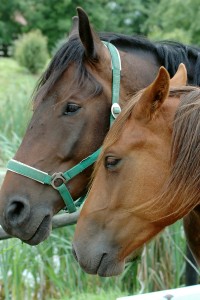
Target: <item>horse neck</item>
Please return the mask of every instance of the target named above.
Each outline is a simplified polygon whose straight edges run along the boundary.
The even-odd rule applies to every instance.
[[[139,90],[143,89],[153,82],[158,72],[159,68],[159,63],[156,57],[153,53],[145,51],[140,50],[136,50],[129,53],[120,51],[121,62],[122,68],[121,74],[120,97],[120,103],[122,107],[130,100],[132,96],[136,94]]]
[[[182,44],[174,42],[169,42],[153,43],[149,41],[143,41],[141,46],[137,46],[137,37],[135,42],[134,38],[131,45],[126,49],[126,52],[122,52],[128,57],[128,66],[127,71],[132,71],[136,73],[132,74],[128,74],[129,78],[134,78],[135,83],[137,84],[136,88],[138,90],[145,87],[151,83],[155,79],[159,67],[164,66],[168,71],[171,77],[173,77],[177,70],[180,63],[184,63],[186,67],[187,71],[188,79],[188,84],[193,85],[200,86],[200,48],[190,46],[186,46]]]

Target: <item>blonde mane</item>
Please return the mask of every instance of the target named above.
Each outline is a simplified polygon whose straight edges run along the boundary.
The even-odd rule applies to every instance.
[[[193,90],[182,97],[180,104],[175,115],[172,138],[171,157],[170,175],[165,185],[161,196],[157,198],[153,201],[154,208],[159,205],[159,209],[166,209],[166,206],[173,207],[173,212],[169,215],[165,217],[173,216],[177,219],[182,218],[186,211],[189,212],[200,203],[200,88],[194,88]],[[163,206],[160,206],[161,202]]]

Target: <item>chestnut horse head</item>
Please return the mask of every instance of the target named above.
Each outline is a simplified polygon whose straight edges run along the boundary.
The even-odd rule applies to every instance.
[[[177,194],[175,198],[170,194],[167,198],[163,195],[160,199],[158,198],[170,173],[170,157],[174,116],[179,103],[190,92],[196,91],[200,100],[200,89],[193,87],[180,87],[186,84],[186,73],[184,65],[180,65],[179,69],[171,82],[167,71],[162,66],[155,81],[147,88],[132,99],[122,112],[108,134],[94,172],[94,178],[90,192],[81,212],[77,225],[73,244],[75,257],[86,272],[103,276],[117,275],[123,271],[125,260],[136,250],[148,241],[165,227],[185,215],[197,205],[197,200],[191,202],[191,198],[184,198]],[[199,140],[200,129],[200,122],[198,119],[198,133],[194,134],[197,129],[193,128],[194,138]],[[194,151],[190,161],[196,160],[193,164],[200,164],[195,158]],[[184,177],[179,167],[179,172],[175,177]],[[194,173],[195,179],[199,174],[199,166]],[[175,193],[177,187],[172,180],[173,192]],[[196,185],[196,191],[199,191],[200,179]],[[168,97],[170,84],[173,88]],[[179,193],[183,188],[184,182],[179,189]],[[200,110],[200,106],[198,101],[198,115]],[[193,136],[192,132],[190,127],[190,136]],[[186,137],[185,144],[189,143]],[[176,122],[179,123],[179,115]],[[188,177],[188,171],[184,176]],[[173,152],[177,155],[176,150]],[[198,150],[200,145],[199,141]]]
[[[60,194],[71,194],[73,199],[77,199],[82,195],[86,194],[92,168],[85,169],[72,179],[67,175],[67,179],[60,175],[56,175],[54,186],[58,186],[61,181],[63,190],[57,191],[50,186],[23,176],[23,171],[34,173],[31,178],[36,177],[41,182],[49,183],[54,173],[64,172],[72,168],[95,151],[100,147],[109,128],[112,90],[112,73],[110,53],[101,40],[109,42],[118,49],[122,67],[120,89],[120,104],[122,108],[131,95],[150,84],[154,79],[160,66],[164,65],[172,77],[180,62],[185,62],[189,72],[189,80],[195,84],[199,84],[199,77],[196,68],[199,57],[197,49],[176,43],[154,43],[139,37],[130,37],[118,34],[103,34],[97,35],[92,28],[85,12],[79,8],[78,15],[73,21],[73,27],[68,40],[55,56],[41,79],[38,89],[33,102],[33,115],[21,144],[9,168],[12,172],[8,171],[2,186],[0,196],[0,223],[8,233],[32,245],[37,244],[47,238],[50,232],[52,216],[66,206]]]

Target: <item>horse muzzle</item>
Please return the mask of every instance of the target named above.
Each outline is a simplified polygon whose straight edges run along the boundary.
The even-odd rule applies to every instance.
[[[48,237],[51,231],[51,223],[52,215],[48,209],[44,207],[30,207],[30,203],[26,197],[18,196],[13,197],[9,198],[2,212],[1,213],[0,222],[3,228],[6,232],[12,236],[20,239],[24,242],[31,245],[37,245]]]
[[[118,275],[123,272],[125,264],[124,260],[120,261],[118,258],[119,248],[106,243],[101,240],[101,234],[98,234],[97,240],[93,241],[91,243],[83,238],[76,240],[75,237],[72,248],[72,252],[75,258],[80,265],[82,269],[86,272],[90,274],[97,274],[102,277],[107,277],[114,276]]]

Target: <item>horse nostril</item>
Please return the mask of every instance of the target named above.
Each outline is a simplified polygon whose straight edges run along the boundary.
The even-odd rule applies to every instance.
[[[10,213],[14,215],[18,215],[22,212],[24,208],[24,204],[20,202],[16,201],[13,201],[13,202],[10,208]]]
[[[17,226],[24,224],[27,220],[29,218],[30,212],[30,206],[26,200],[22,198],[18,198],[20,199],[13,199],[8,205],[5,212],[5,217],[7,225],[14,226],[19,225]]]

